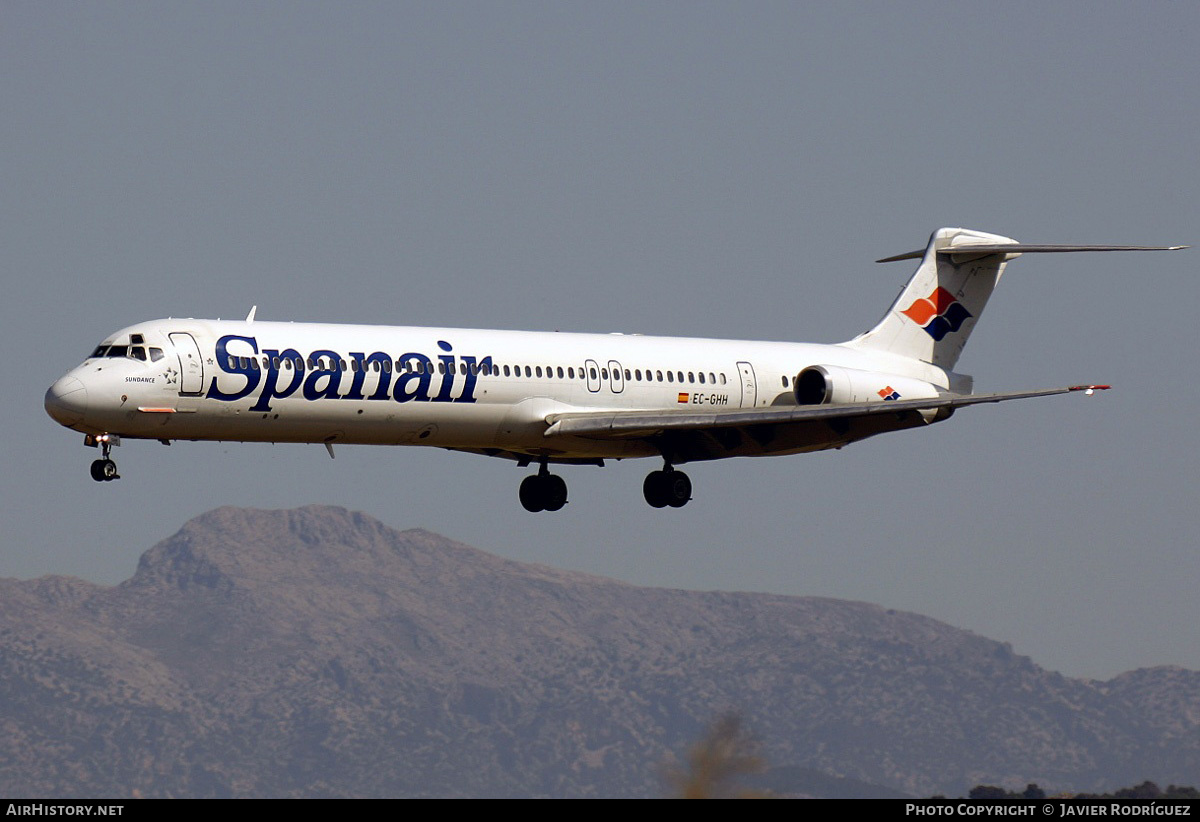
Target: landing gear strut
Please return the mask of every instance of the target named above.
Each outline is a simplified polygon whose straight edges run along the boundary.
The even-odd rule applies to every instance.
[[[522,506],[528,511],[532,512],[560,510],[567,502],[567,485],[561,477],[548,473],[547,461],[543,459],[537,474],[526,477],[521,483],[519,495]]]
[[[681,508],[691,500],[692,487],[690,479],[686,473],[673,469],[668,462],[663,470],[651,472],[646,478],[643,485],[643,493],[648,504],[656,508],[670,507]]]
[[[108,435],[96,436],[96,442],[100,445],[103,457],[92,462],[90,468],[91,477],[98,482],[120,479],[115,462],[110,457],[112,443]]]

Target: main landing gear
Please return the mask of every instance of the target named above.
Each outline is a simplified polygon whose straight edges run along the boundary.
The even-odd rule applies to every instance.
[[[656,508],[670,507],[679,508],[687,504],[691,498],[692,484],[686,473],[673,469],[668,462],[662,471],[654,471],[648,474],[643,484],[643,493],[648,504]]]
[[[522,505],[528,512],[559,511],[567,502],[567,487],[565,481],[559,476],[548,473],[547,462],[542,460],[538,474],[525,477],[520,486],[519,497]]]
[[[537,474],[526,477],[520,485],[519,496],[521,504],[528,512],[559,511],[567,502],[567,485],[561,477],[548,473],[547,460],[543,459]],[[663,470],[653,471],[646,478],[643,484],[643,493],[648,504],[655,508],[681,508],[691,500],[692,486],[690,479],[686,473],[674,469],[669,463],[665,463]]]
[[[110,435],[100,435],[95,438],[95,443],[101,447],[102,458],[92,462],[90,468],[91,477],[98,482],[120,479],[115,462],[110,457],[113,442]]]

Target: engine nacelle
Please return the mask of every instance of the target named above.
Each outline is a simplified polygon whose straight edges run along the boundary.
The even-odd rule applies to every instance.
[[[931,383],[908,377],[829,365],[815,365],[803,369],[796,377],[794,391],[795,399],[799,405],[809,405],[859,403],[931,398],[939,396],[940,390]]]

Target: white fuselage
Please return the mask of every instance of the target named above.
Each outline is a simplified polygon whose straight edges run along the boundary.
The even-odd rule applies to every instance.
[[[56,382],[47,395],[47,410],[61,423],[86,434],[161,439],[380,444],[434,446],[515,458],[530,457],[564,461],[656,456],[660,450],[643,438],[546,437],[548,415],[573,411],[719,409],[795,405],[794,378],[804,367],[820,364],[907,376],[945,388],[954,376],[925,362],[837,345],[653,337],[628,335],[293,323],[164,319],[125,328],[106,340],[89,359]],[[821,429],[823,433],[746,454],[791,453],[840,445],[849,440]]]
[[[924,249],[881,260],[921,259],[919,266],[877,325],[849,341],[835,345],[595,334],[264,322],[255,321],[253,308],[244,322],[166,319],[132,325],[107,339],[80,365],[54,383],[46,393],[45,410],[60,424],[85,433],[85,444],[101,450],[89,471],[97,482],[120,479],[110,449],[123,438],[324,443],[332,456],[334,443],[436,446],[539,465],[520,485],[520,502],[530,512],[559,510],[568,502],[565,480],[549,471],[549,463],[601,464],[606,459],[661,457],[664,466],[645,477],[643,495],[652,507],[683,507],[691,498],[691,480],[674,466],[700,460],[792,454],[838,447],[886,432],[915,428],[946,419],[959,407],[1107,387],[1090,385],[973,395],[971,378],[952,371],[1008,262],[1025,253],[1175,249],[1166,247],[1025,245],[1003,236],[959,228],[935,230]]]

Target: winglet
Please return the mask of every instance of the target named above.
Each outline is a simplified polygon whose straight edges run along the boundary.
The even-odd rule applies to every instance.
[[[245,322],[250,323],[254,321],[257,308],[257,305],[253,305],[247,315]]]

